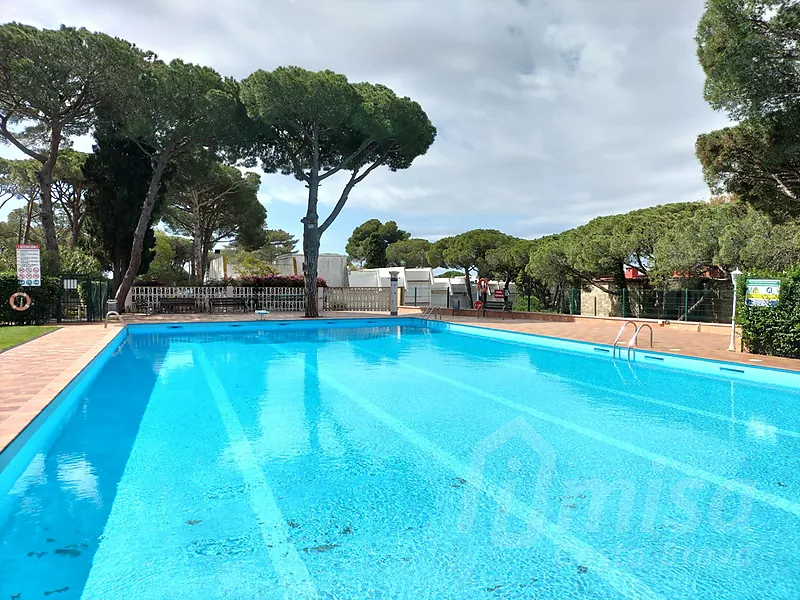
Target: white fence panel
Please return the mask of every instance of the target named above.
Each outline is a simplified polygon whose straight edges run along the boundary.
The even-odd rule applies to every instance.
[[[244,298],[250,310],[265,310],[277,312],[290,312],[305,311],[304,288],[276,288],[232,287],[232,298]]]
[[[390,300],[391,288],[364,287],[336,288],[325,288],[323,309],[333,311],[390,311]]]
[[[301,312],[305,310],[304,288],[285,288],[226,286],[207,287],[193,286],[175,287],[157,286],[136,286],[131,289],[126,307],[140,313],[151,314],[161,312],[161,301],[165,299],[183,299],[193,302],[196,311],[205,312],[210,311],[210,298],[239,298],[244,300],[248,310],[267,310],[277,312]],[[390,307],[390,288],[362,287],[364,288],[319,288],[318,302],[322,310],[367,311],[388,311]]]
[[[148,286],[133,286],[129,296],[133,309],[137,312],[152,313],[159,312],[160,300],[167,298],[180,298],[194,301],[198,311],[209,311],[209,299],[213,297],[227,297],[227,288],[222,286],[214,287],[188,286],[184,287]]]

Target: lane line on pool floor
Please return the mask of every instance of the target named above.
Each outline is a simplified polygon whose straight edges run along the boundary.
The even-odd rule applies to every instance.
[[[263,470],[260,466],[242,425],[219,378],[202,347],[193,347],[194,361],[205,377],[227,433],[238,470],[247,485],[251,508],[258,519],[261,533],[276,572],[281,580],[287,599],[313,599],[318,597],[312,578],[296,548],[289,540],[289,533],[287,523],[276,501]]]
[[[407,441],[432,457],[442,466],[448,469],[487,496],[500,503],[509,503],[509,513],[527,523],[545,536],[557,547],[568,552],[578,560],[587,564],[601,578],[617,591],[629,598],[637,600],[661,600],[661,596],[634,576],[617,568],[609,558],[583,541],[562,531],[560,527],[546,519],[541,513],[515,499],[510,501],[499,486],[486,482],[485,478],[478,484],[470,467],[463,464],[453,456],[344,384],[322,371],[318,366],[304,365],[305,370],[318,378],[363,409]],[[268,343],[275,353],[290,358],[294,357],[296,353]]]
[[[539,420],[551,423],[580,435],[674,469],[690,477],[700,479],[733,492],[745,495],[778,509],[800,517],[800,505],[775,494],[763,491],[751,485],[726,478],[613,437],[519,403],[440,374],[376,353],[353,344],[361,352],[382,359],[389,359],[401,369],[407,369],[493,401],[512,409],[529,415]]]
[[[709,418],[730,424],[731,423],[747,428],[752,426],[751,422],[709,411],[698,409],[667,401],[650,398],[622,390],[606,387],[586,382],[570,379],[556,375],[539,371],[535,371],[536,376],[569,385],[573,385],[625,398],[625,397],[651,404],[667,407],[676,410]],[[770,426],[770,431],[780,435],[800,439],[800,433],[790,430],[783,429],[775,426]],[[530,374],[534,373],[531,369],[524,366],[511,363],[505,363],[501,366]]]
[[[639,401],[709,418],[730,424],[732,423],[747,428],[753,427],[753,423],[727,415],[691,407],[677,403],[651,398],[616,388],[611,388],[588,382],[572,379],[538,370],[528,366],[507,362],[497,362],[488,364],[522,372],[569,385],[582,387],[625,398],[629,398]],[[800,439],[800,432],[781,428],[776,426],[769,426],[769,431],[779,435]]]

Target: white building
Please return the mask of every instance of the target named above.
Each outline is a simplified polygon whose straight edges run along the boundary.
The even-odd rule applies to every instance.
[[[347,256],[329,253],[322,253],[318,259],[318,276],[324,278],[330,287],[349,287],[347,263]],[[225,255],[219,254],[214,257],[209,264],[208,275],[208,280],[218,280],[228,278],[235,278],[240,276],[235,265],[230,262]],[[302,267],[305,257],[301,254],[286,254],[278,257],[271,265],[280,275],[297,275],[303,273]]]

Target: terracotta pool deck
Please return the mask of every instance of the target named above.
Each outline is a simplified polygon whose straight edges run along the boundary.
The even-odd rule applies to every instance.
[[[101,324],[67,325],[58,330],[0,354],[0,452],[4,449],[112,339],[120,329],[120,324],[110,323],[107,329]],[[679,330],[654,326],[653,348],[657,351],[755,365],[800,371],[800,360],[727,352],[729,337],[720,333]],[[445,317],[450,322],[606,344],[612,343],[620,327],[620,323],[605,321],[589,322],[563,322],[463,317]],[[158,315],[125,319],[129,323],[158,322],[197,322],[259,320],[255,314],[215,314]],[[320,315],[325,319],[387,316],[385,312],[337,312]],[[303,319],[296,313],[271,313],[267,320]],[[418,309],[401,310],[401,316],[420,314]],[[640,345],[648,346],[648,340],[643,335]],[[626,342],[631,334],[626,333],[622,340]]]

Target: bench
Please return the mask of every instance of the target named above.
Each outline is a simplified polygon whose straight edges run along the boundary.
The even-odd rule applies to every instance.
[[[244,313],[247,309],[247,305],[245,299],[241,298],[229,298],[226,297],[222,298],[209,298],[210,313],[214,313],[217,308],[225,309],[222,312],[229,312],[229,309],[239,309]]]
[[[161,298],[159,301],[159,312],[164,313],[186,313],[195,312],[197,308],[196,302],[194,298]]]

